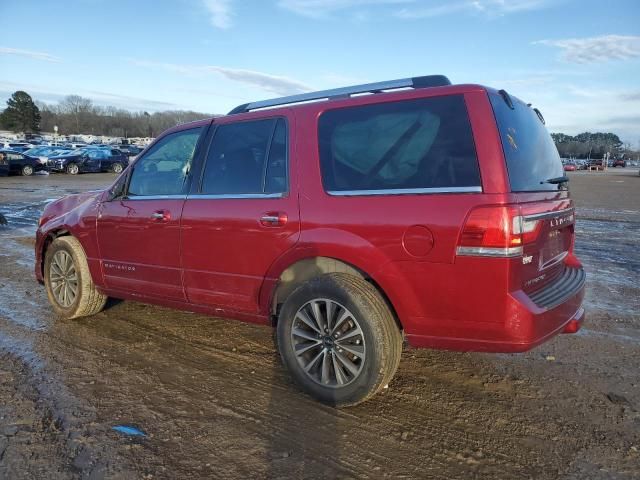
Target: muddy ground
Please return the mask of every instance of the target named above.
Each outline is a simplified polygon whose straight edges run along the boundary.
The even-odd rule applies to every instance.
[[[397,375],[386,391],[361,406],[339,411],[320,405],[298,391],[281,369],[269,328],[127,302],[112,302],[108,309],[92,318],[62,322],[52,317],[43,288],[34,281],[32,244],[36,221],[46,201],[64,194],[102,187],[114,179],[109,173],[72,177],[64,175],[0,178],[0,212],[6,214],[10,225],[0,228],[0,478],[442,478],[541,479],[640,478],[640,178],[635,168],[602,173],[572,172],[571,187],[578,210],[577,251],[589,273],[586,303],[589,323],[578,335],[562,335],[526,354],[502,355],[406,349]],[[146,435],[131,436],[112,430],[117,425],[132,425]]]

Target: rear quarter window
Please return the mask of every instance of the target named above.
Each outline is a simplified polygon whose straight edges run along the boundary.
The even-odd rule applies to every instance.
[[[546,183],[546,180],[564,176],[563,167],[556,147],[548,131],[531,107],[515,97],[511,97],[513,109],[509,106],[501,95],[492,91],[489,95],[500,134],[510,182],[511,190],[515,192],[546,191],[561,189],[562,185]]]
[[[325,190],[332,194],[351,192],[387,193],[434,189],[457,191],[479,191],[481,183],[475,147],[463,95],[446,96],[345,108],[326,111],[319,119],[319,149],[323,183]]]

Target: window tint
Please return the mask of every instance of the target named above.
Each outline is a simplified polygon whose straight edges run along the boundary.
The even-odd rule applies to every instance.
[[[187,176],[198,140],[202,131],[202,127],[186,130],[168,135],[160,140],[141,158],[135,163],[128,190],[129,196],[150,195],[172,195],[185,193],[185,185]]]
[[[514,109],[510,108],[502,97],[496,93],[491,93],[490,98],[499,129],[506,161],[509,178],[512,191],[528,191],[557,190],[564,187],[562,185],[545,183],[547,179],[563,176],[563,169],[557,149],[549,133],[532,108],[516,98],[511,97]]]
[[[363,106],[328,111],[321,116],[319,122],[319,140],[321,167],[324,186],[327,191],[378,190],[459,187],[477,187],[481,185],[474,143],[463,96],[449,96]]]
[[[266,169],[265,184],[264,193],[284,193],[287,189],[287,173],[288,169],[287,148],[287,135],[286,124],[283,119],[278,119],[271,143]]]
[[[287,157],[286,152],[286,122],[282,119],[262,120],[221,125],[217,127],[207,158],[202,183],[201,193],[214,195],[229,194],[247,194],[280,193],[286,190]]]

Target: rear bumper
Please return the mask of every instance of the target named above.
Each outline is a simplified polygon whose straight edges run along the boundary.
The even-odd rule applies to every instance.
[[[573,282],[571,291],[564,290],[562,296],[549,295],[540,301],[540,296],[530,296],[520,290],[510,293],[506,302],[507,308],[502,312],[495,312],[497,317],[504,315],[504,319],[492,323],[468,321],[458,321],[454,319],[444,322],[426,318],[412,319],[412,324],[421,326],[420,331],[406,332],[406,338],[411,346],[421,348],[436,348],[463,351],[501,352],[508,353],[528,351],[543,343],[559,333],[574,333],[579,330],[586,316],[582,303],[584,295],[584,275],[581,268],[578,276],[582,276],[582,281],[575,283],[576,276],[571,277]],[[534,302],[532,297],[539,301]]]

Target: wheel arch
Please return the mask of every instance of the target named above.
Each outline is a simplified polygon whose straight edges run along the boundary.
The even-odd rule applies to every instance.
[[[384,288],[378,282],[375,278],[364,269],[351,262],[331,256],[318,255],[301,258],[289,264],[272,283],[267,295],[269,316],[275,326],[280,308],[291,293],[303,283],[313,278],[330,273],[344,273],[361,279],[373,285],[380,294],[390,310],[399,329],[403,329],[402,323],[395,307]]]

